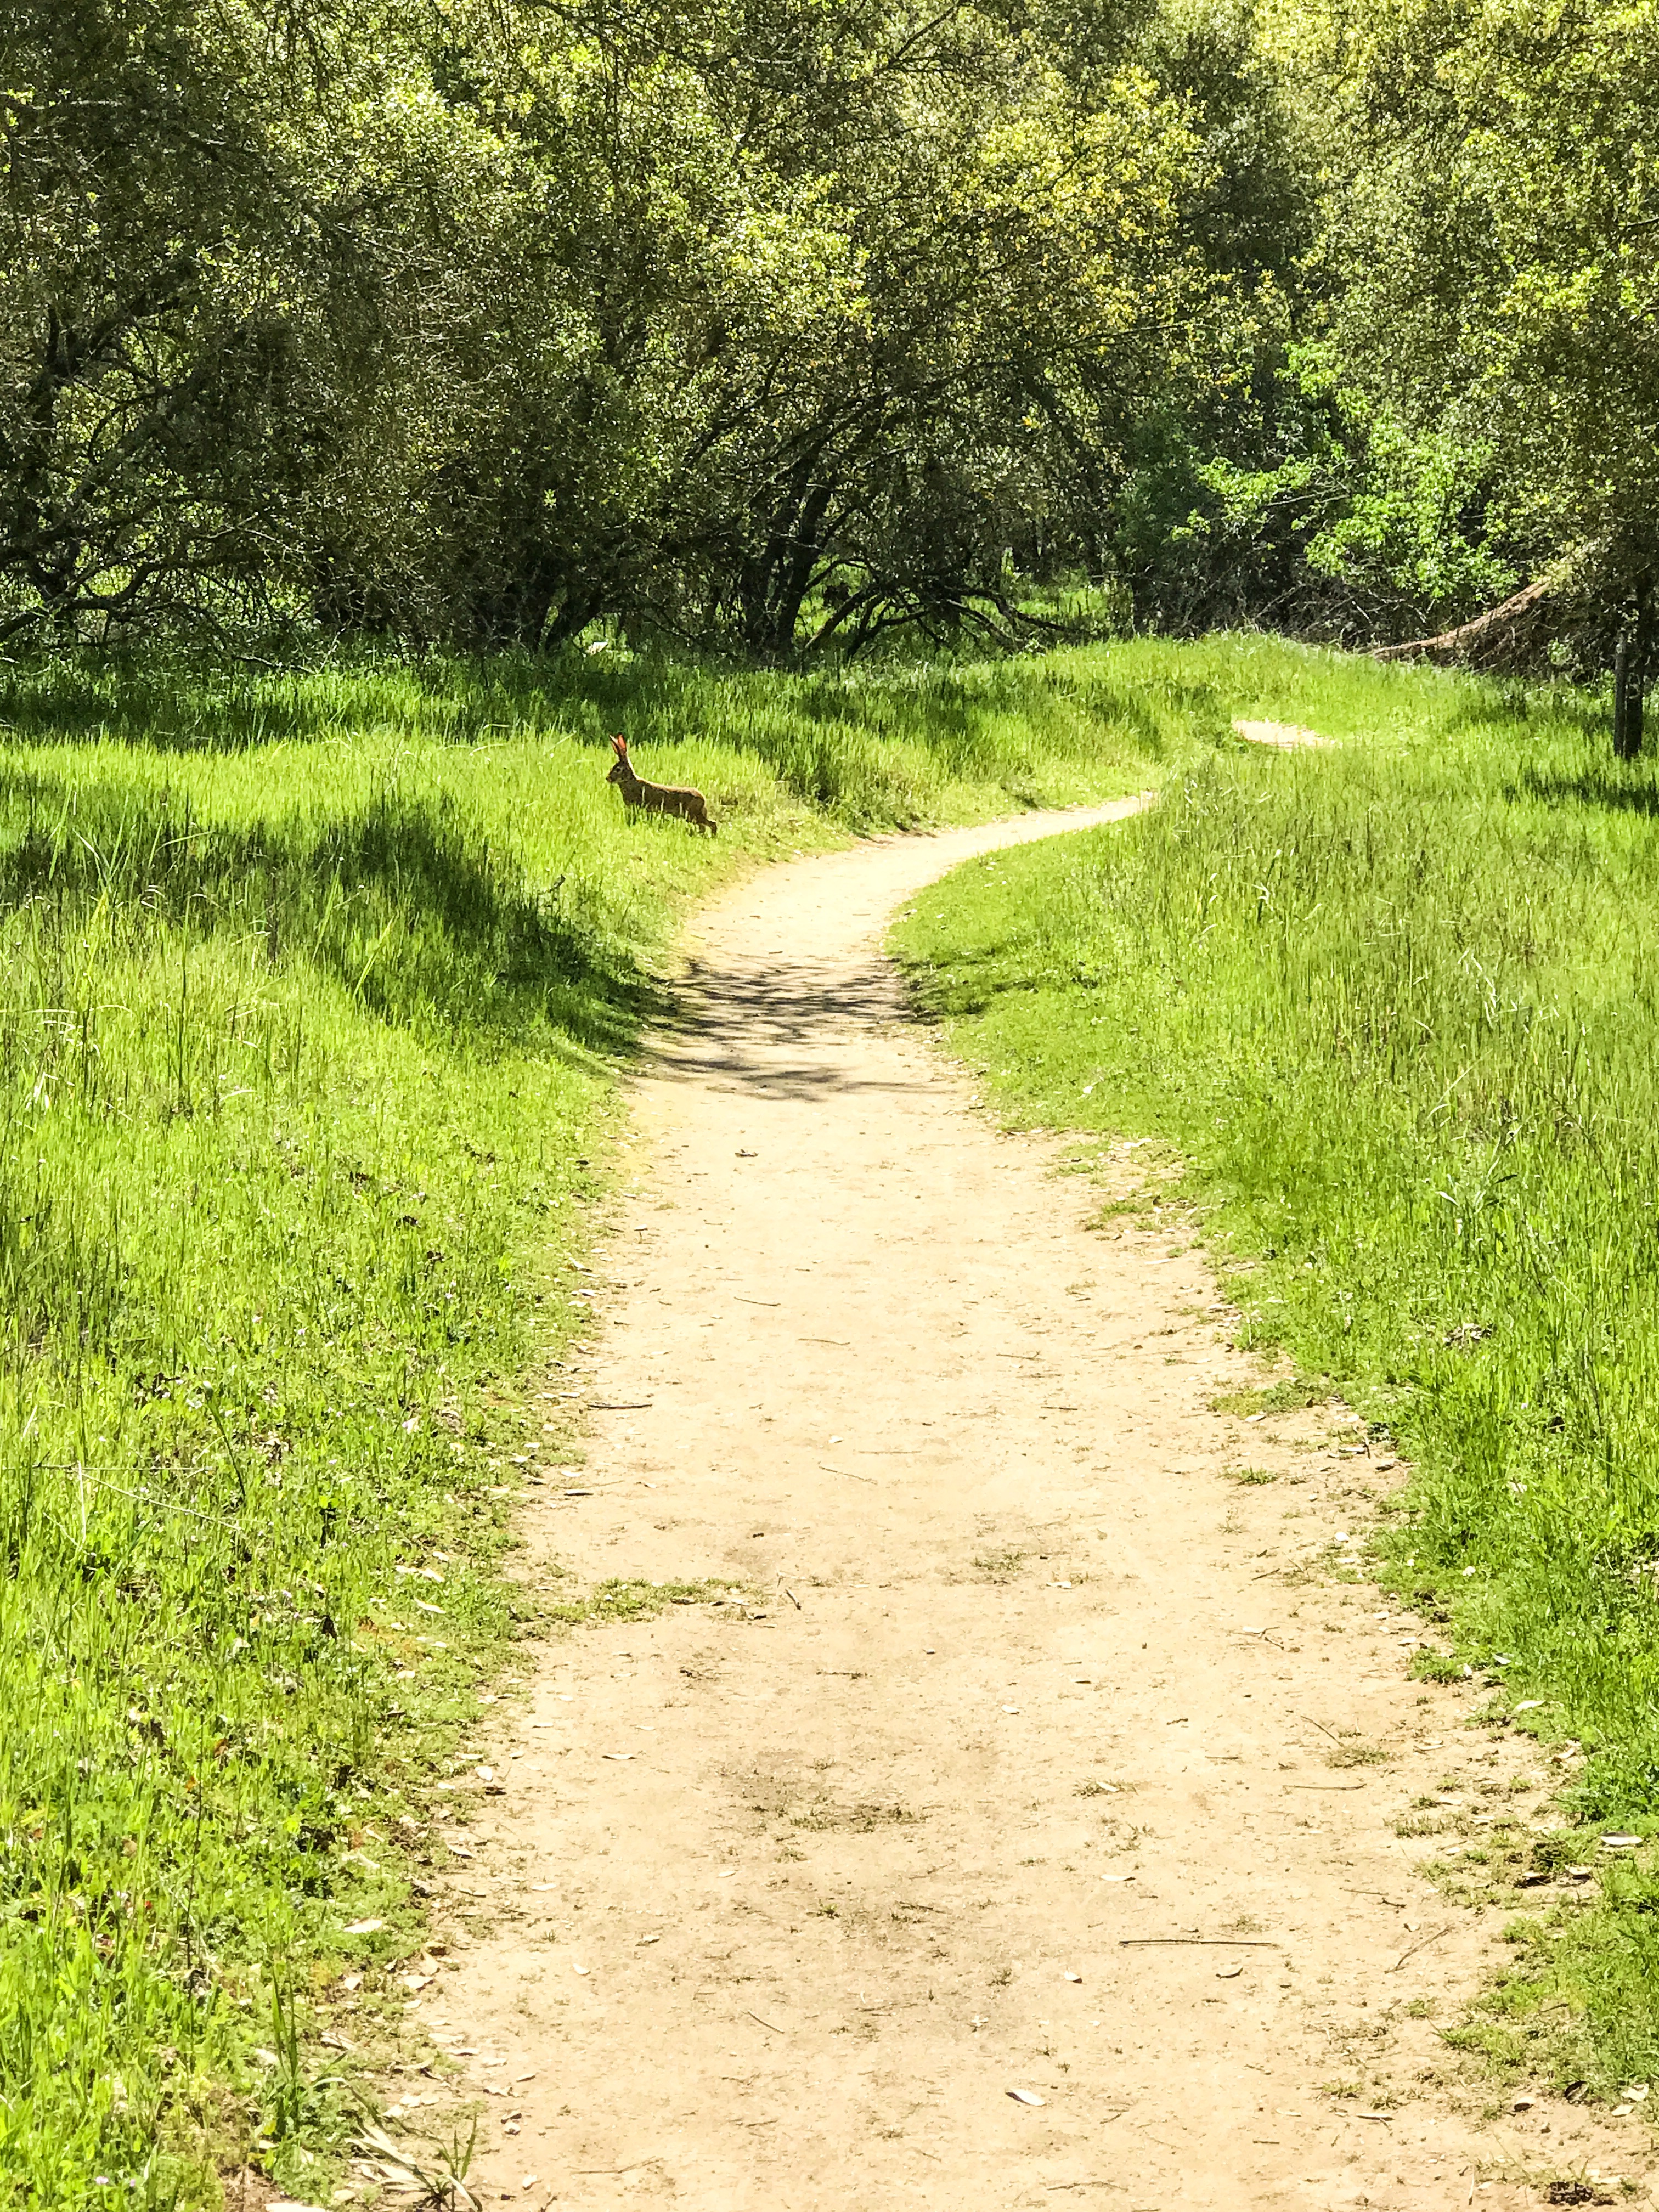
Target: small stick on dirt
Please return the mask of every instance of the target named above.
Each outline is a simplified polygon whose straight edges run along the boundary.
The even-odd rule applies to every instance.
[[[787,2032],[773,2024],[766,2021],[759,2015],[747,2009],[746,2015],[771,2032],[781,2034]]]
[[[826,1471],[833,1473],[873,1485],[876,1481],[875,1478],[866,1476],[853,1471],[836,1468],[826,1462],[818,1462],[820,1468]]]
[[[653,1405],[654,1401],[591,1401],[589,1410],[638,1410],[648,1408]]]
[[[1362,1783],[1319,1783],[1285,1785],[1287,1790],[1353,1790],[1364,1789],[1366,1785]]]
[[[1119,1938],[1120,1947],[1190,1946],[1230,1948],[1284,1948],[1274,1939],[1231,1939],[1190,1936],[1175,1936],[1155,1938]]]
[[[780,1577],[778,1587],[798,1611],[802,1609],[801,1603],[793,1592],[782,1583]]]
[[[1423,1938],[1404,1953],[1389,1971],[1398,1971],[1411,1957],[1453,1931],[1457,1923],[1448,1923]]]
[[[742,1294],[733,1294],[738,1302],[748,1303],[755,1305],[775,1309],[781,1306],[781,1301],[764,1300],[745,1297]]]
[[[1310,1716],[1298,1716],[1301,1719],[1319,1729],[1334,1741],[1340,1742],[1340,1739],[1334,1730]]]
[[[850,1348],[850,1340],[833,1340],[815,1336],[804,1336],[798,1339],[799,1341],[835,1346],[842,1348]]]

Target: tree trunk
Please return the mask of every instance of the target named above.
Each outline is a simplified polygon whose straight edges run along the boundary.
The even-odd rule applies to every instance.
[[[538,638],[542,650],[550,653],[575,636],[603,611],[605,595],[602,586],[595,586],[586,588],[570,587],[559,610],[549,618],[545,614]]]
[[[834,495],[834,484],[824,481],[809,493],[797,512],[788,551],[775,574],[767,618],[765,648],[774,655],[786,655],[793,650],[803,602],[822,553],[820,540],[824,519]]]
[[[1613,749],[1617,758],[1634,761],[1641,753],[1644,738],[1645,690],[1650,646],[1650,580],[1644,578],[1637,587],[1633,624],[1617,644],[1614,669]]]

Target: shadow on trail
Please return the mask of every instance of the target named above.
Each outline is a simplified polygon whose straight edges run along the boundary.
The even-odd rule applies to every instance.
[[[843,1063],[845,1032],[891,1023],[901,1010],[893,976],[874,963],[855,972],[829,974],[808,956],[796,960],[782,955],[728,967],[691,967],[677,1003],[641,1047],[636,1060],[644,1073],[678,1083],[716,1085],[778,1099],[809,1102],[866,1091],[903,1090],[907,1085],[871,1082],[848,1073]],[[779,1055],[804,1055],[781,1061]]]

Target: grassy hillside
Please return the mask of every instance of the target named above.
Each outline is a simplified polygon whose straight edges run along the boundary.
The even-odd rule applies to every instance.
[[[1177,672],[1194,726],[1213,741],[1152,813],[1122,826],[975,862],[921,899],[897,939],[921,990],[1017,1119],[1169,1137],[1186,1160],[1188,1207],[1164,1217],[1217,1251],[1256,1341],[1279,1343],[1392,1429],[1417,1465],[1384,1552],[1384,1570],[1444,1623],[1456,1654],[1561,1749],[1568,1814],[1608,1829],[1659,1831],[1659,769],[1611,761],[1605,729],[1577,704],[1261,644],[1225,642],[1119,658],[1120,673]],[[1476,2036],[1503,2052],[1609,2084],[1659,2071],[1659,1877],[1646,1850],[1603,1864],[1604,1911],[1521,1929],[1520,1968]],[[1336,752],[1267,753],[1224,735],[1232,713],[1279,716],[1346,740]],[[1565,1839],[1570,1856],[1596,1856],[1594,1835]]]
[[[0,2201],[115,2207],[217,2201],[216,2165],[249,2155],[309,2198],[352,2108],[351,2067],[309,2041],[310,1996],[348,1963],[363,1974],[362,2021],[396,1995],[386,1972],[416,1941],[428,1784],[524,1607],[500,1577],[520,1374],[581,1322],[564,1273],[600,1180],[615,1069],[656,988],[653,972],[684,902],[724,872],[814,840],[1139,788],[1184,729],[1174,708],[1127,710],[1101,656],[841,682],[728,677],[610,654],[556,667],[367,665],[305,674],[155,665],[6,671],[0,714]],[[612,729],[628,730],[643,772],[704,785],[723,823],[718,842],[626,817],[603,780]]]

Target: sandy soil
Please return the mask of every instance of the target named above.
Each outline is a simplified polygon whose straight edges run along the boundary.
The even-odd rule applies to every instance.
[[[1231,726],[1235,732],[1250,742],[1283,750],[1332,748],[1336,742],[1306,727],[1267,720],[1235,720]]]
[[[1209,1410],[1212,1396],[1250,1381],[1199,1249],[1098,1215],[1102,1188],[1137,1179],[1122,1146],[1091,1176],[1055,1175],[1077,1145],[999,1133],[905,1008],[878,940],[906,896],[965,857],[1127,809],[880,843],[775,867],[702,916],[678,1023],[635,1088],[639,1177],[595,1276],[586,1367],[550,1382],[549,1448],[568,1433],[556,1394],[591,1380],[587,1465],[574,1478],[549,1463],[525,1518],[526,1579],[557,1592],[617,1575],[729,1579],[744,1596],[551,1640],[481,1755],[503,1779],[447,1828],[451,1953],[417,2002],[457,2092],[484,2103],[472,2185],[485,2202],[581,2208],[669,2203],[707,2212],[898,2212],[898,2207],[1463,2207],[1533,2204],[1549,2175],[1643,2173],[1638,2124],[1456,2090],[1436,2031],[1497,1961],[1501,1918],[1449,1905],[1413,1868],[1514,1803],[1544,1819],[1538,1752],[1464,1727],[1474,1695],[1407,1680],[1417,1624],[1318,1567],[1391,1478],[1340,1407],[1253,1422]]]

